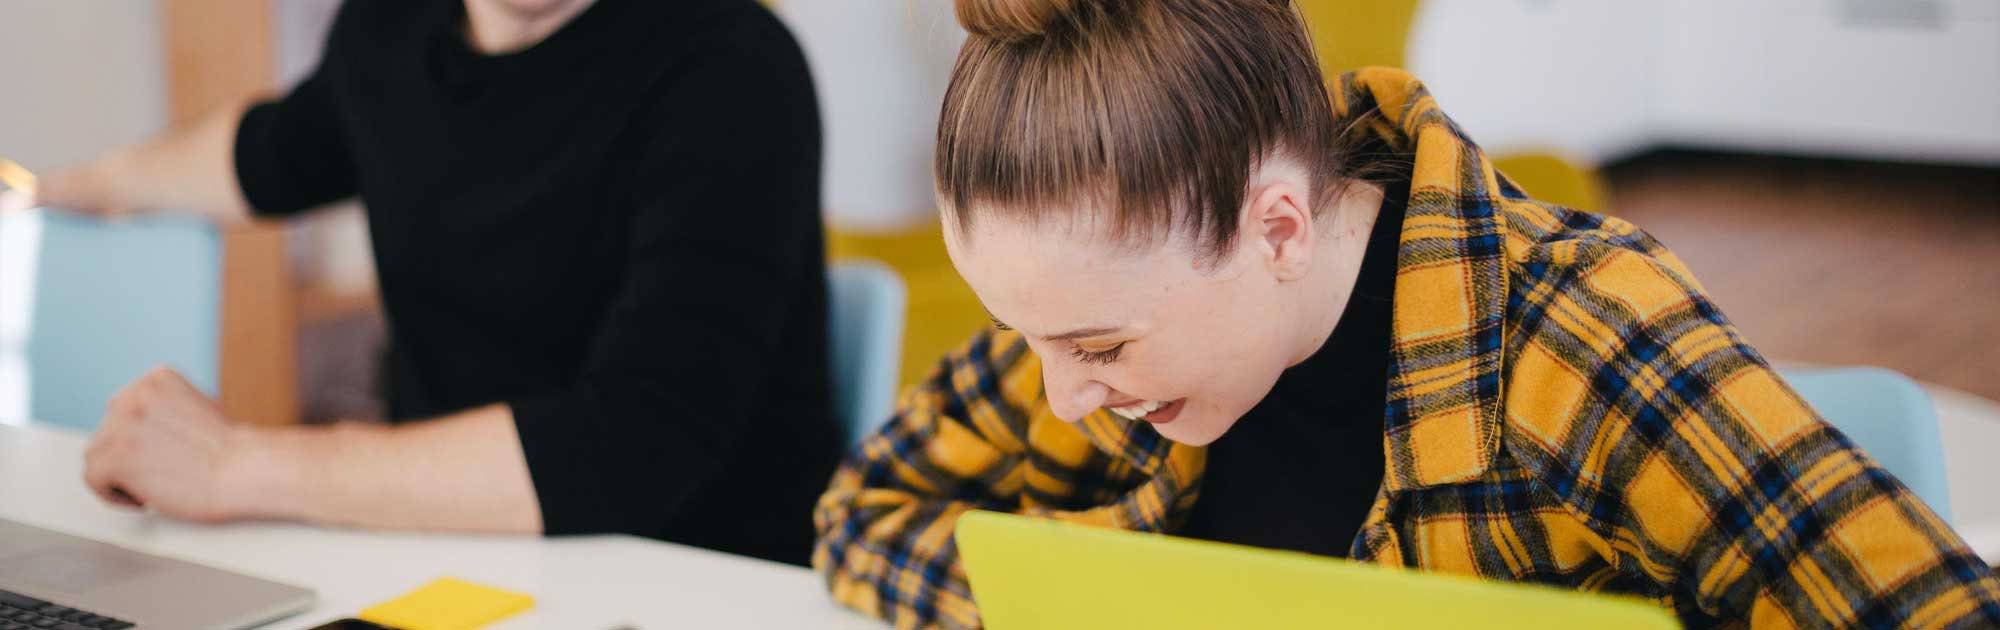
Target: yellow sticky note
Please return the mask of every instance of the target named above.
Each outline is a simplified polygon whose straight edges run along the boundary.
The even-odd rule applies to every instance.
[[[447,577],[435,580],[402,596],[361,611],[359,619],[405,630],[469,630],[489,624],[533,607],[534,599],[527,595]]]

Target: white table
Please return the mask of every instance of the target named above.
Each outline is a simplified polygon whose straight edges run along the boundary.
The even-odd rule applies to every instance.
[[[1990,565],[2000,566],[2000,404],[1968,393],[1941,386],[1926,385],[1937,411],[1946,469],[1947,490],[1951,500],[1953,526],[1981,558]]]
[[[84,435],[47,427],[0,425],[0,517],[140,550],[312,588],[318,592],[320,603],[306,612],[268,626],[280,630],[309,628],[402,594],[437,577],[449,575],[534,595],[535,609],[492,626],[497,629],[605,630],[616,627],[657,628],[882,628],[882,624],[834,605],[817,575],[806,569],[629,536],[556,538],[381,533],[270,523],[199,526],[99,505],[81,482]]]
[[[531,594],[538,600],[534,610],[495,625],[496,629],[604,630],[627,625],[639,628],[882,628],[882,624],[833,605],[816,575],[805,569],[628,536],[600,536],[552,539],[455,535],[394,534],[271,523],[198,526],[106,507],[97,502],[81,482],[83,435],[48,427],[0,425],[0,517],[154,553],[310,587],[320,593],[317,607],[271,626],[280,630],[309,628],[391,598],[446,574]],[[1991,450],[2000,446],[2000,408],[1975,397],[1935,388],[1957,526],[1988,563],[2000,562],[2000,460]]]

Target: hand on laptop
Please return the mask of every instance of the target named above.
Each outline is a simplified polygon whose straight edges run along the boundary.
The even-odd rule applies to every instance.
[[[214,522],[249,516],[242,486],[254,477],[240,471],[250,428],[227,420],[216,405],[180,375],[167,368],[156,368],[114,395],[107,406],[107,414],[86,451],[85,481],[101,500],[117,505],[151,509],[167,516],[201,522]]]

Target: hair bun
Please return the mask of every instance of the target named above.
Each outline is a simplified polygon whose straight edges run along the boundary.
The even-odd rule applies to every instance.
[[[1043,35],[1059,21],[1072,14],[1080,0],[956,0],[955,5],[958,21],[965,30],[976,36],[1002,40],[1028,38]]]

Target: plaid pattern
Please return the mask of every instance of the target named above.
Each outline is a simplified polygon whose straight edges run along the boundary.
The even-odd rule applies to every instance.
[[[1820,627],[2000,627],[2000,583],[1931,510],[1807,407],[1742,339],[1673,255],[1629,223],[1532,201],[1493,167],[1411,76],[1374,68],[1336,80],[1337,110],[1413,160],[1411,196],[1401,236],[1384,445],[1388,463],[1381,491],[1350,553],[1362,561],[1635,595],[1653,600],[1693,626]],[[838,601],[905,627],[977,627],[980,621],[950,535],[958,515],[971,508],[1018,512],[1134,530],[1172,532],[1198,496],[1204,450],[1168,442],[1146,426],[1100,411],[1073,425],[1054,417],[1042,396],[1039,360],[1015,332],[987,331],[947,358],[927,382],[904,393],[897,418],[850,456],[817,506],[815,563]]]

